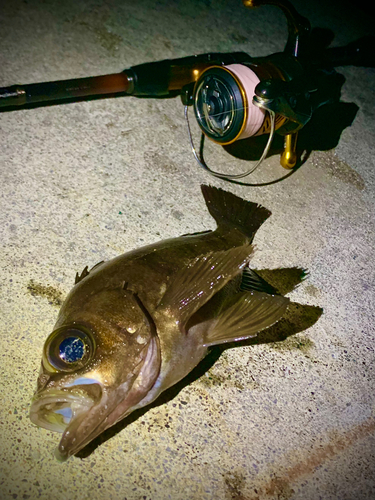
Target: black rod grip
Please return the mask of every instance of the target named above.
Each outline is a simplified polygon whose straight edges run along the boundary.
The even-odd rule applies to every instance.
[[[131,82],[125,72],[108,75],[50,82],[36,83],[24,85],[15,85],[5,88],[0,88],[0,107],[25,106],[23,105],[53,101],[58,101],[68,99],[72,100],[90,96],[121,93],[125,93],[131,89]]]

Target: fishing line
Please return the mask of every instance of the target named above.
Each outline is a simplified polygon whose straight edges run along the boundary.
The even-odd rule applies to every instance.
[[[195,159],[200,167],[215,177],[228,181],[243,178],[254,172],[260,165],[268,154],[275,132],[275,113],[271,110],[267,110],[270,116],[270,131],[268,140],[260,159],[250,169],[243,173],[239,174],[230,174],[218,172],[211,169],[206,163],[203,157],[203,150],[205,138],[205,134],[201,133],[201,137],[199,155],[198,154],[192,136],[188,115],[188,106],[184,105],[184,115],[186,120],[190,145]],[[226,113],[219,113],[216,115],[221,115]]]

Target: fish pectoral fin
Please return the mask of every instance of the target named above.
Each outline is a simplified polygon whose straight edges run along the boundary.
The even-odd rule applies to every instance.
[[[159,308],[169,309],[179,323],[181,331],[185,331],[185,326],[190,317],[199,309],[216,293],[232,279],[239,274],[247,263],[252,252],[252,247],[248,244],[239,247],[231,248],[230,250],[213,252],[208,253],[193,260],[176,274],[171,284],[166,291],[158,307]]]
[[[271,326],[283,317],[289,303],[289,299],[279,295],[271,295],[262,292],[253,291],[236,294],[229,302],[225,308],[213,322],[206,335],[205,346],[212,346],[218,344],[242,340],[253,337],[262,330]]]

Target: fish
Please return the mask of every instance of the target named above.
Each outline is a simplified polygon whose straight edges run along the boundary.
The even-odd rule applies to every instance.
[[[231,193],[212,186],[202,185],[201,190],[209,212],[216,222],[216,229],[164,240],[131,251],[76,274],[75,284],[62,305],[54,328],[44,344],[40,371],[30,410],[31,422],[43,428],[62,433],[55,455],[61,462],[75,455],[100,434],[136,410],[150,404],[164,391],[178,382],[191,372],[206,355],[212,346],[251,338],[280,320],[288,309],[289,299],[281,294],[248,266],[254,251],[253,240],[255,233],[272,212],[255,203],[244,200]]]

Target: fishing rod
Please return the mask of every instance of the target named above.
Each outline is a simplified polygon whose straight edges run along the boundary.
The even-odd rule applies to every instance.
[[[284,137],[284,145],[280,160],[281,165],[288,169],[294,168],[298,160],[296,150],[298,133],[310,120],[315,110],[327,103],[338,101],[337,89],[343,84],[344,78],[335,71],[334,67],[346,64],[361,66],[374,65],[374,56],[370,48],[374,40],[370,37],[365,37],[344,47],[328,48],[322,42],[319,51],[312,42],[312,32],[309,20],[300,15],[288,0],[243,0],[244,7],[253,8],[263,5],[278,6],[287,18],[288,36],[284,50],[264,57],[252,57],[244,52],[222,53],[210,53],[146,63],[130,67],[119,73],[83,78],[5,87],[0,89],[0,109],[6,110],[75,101],[96,97],[126,96],[162,98],[180,96],[183,104],[191,148],[195,158],[199,165],[211,174],[227,181],[246,177],[258,167],[267,155],[276,133]],[[260,136],[266,134],[270,135],[260,159],[245,172],[240,174],[229,174],[217,172],[209,168],[203,157],[204,139],[208,138],[218,145],[226,146],[247,138]],[[202,133],[199,151],[195,147],[190,128],[188,112],[191,106]]]

